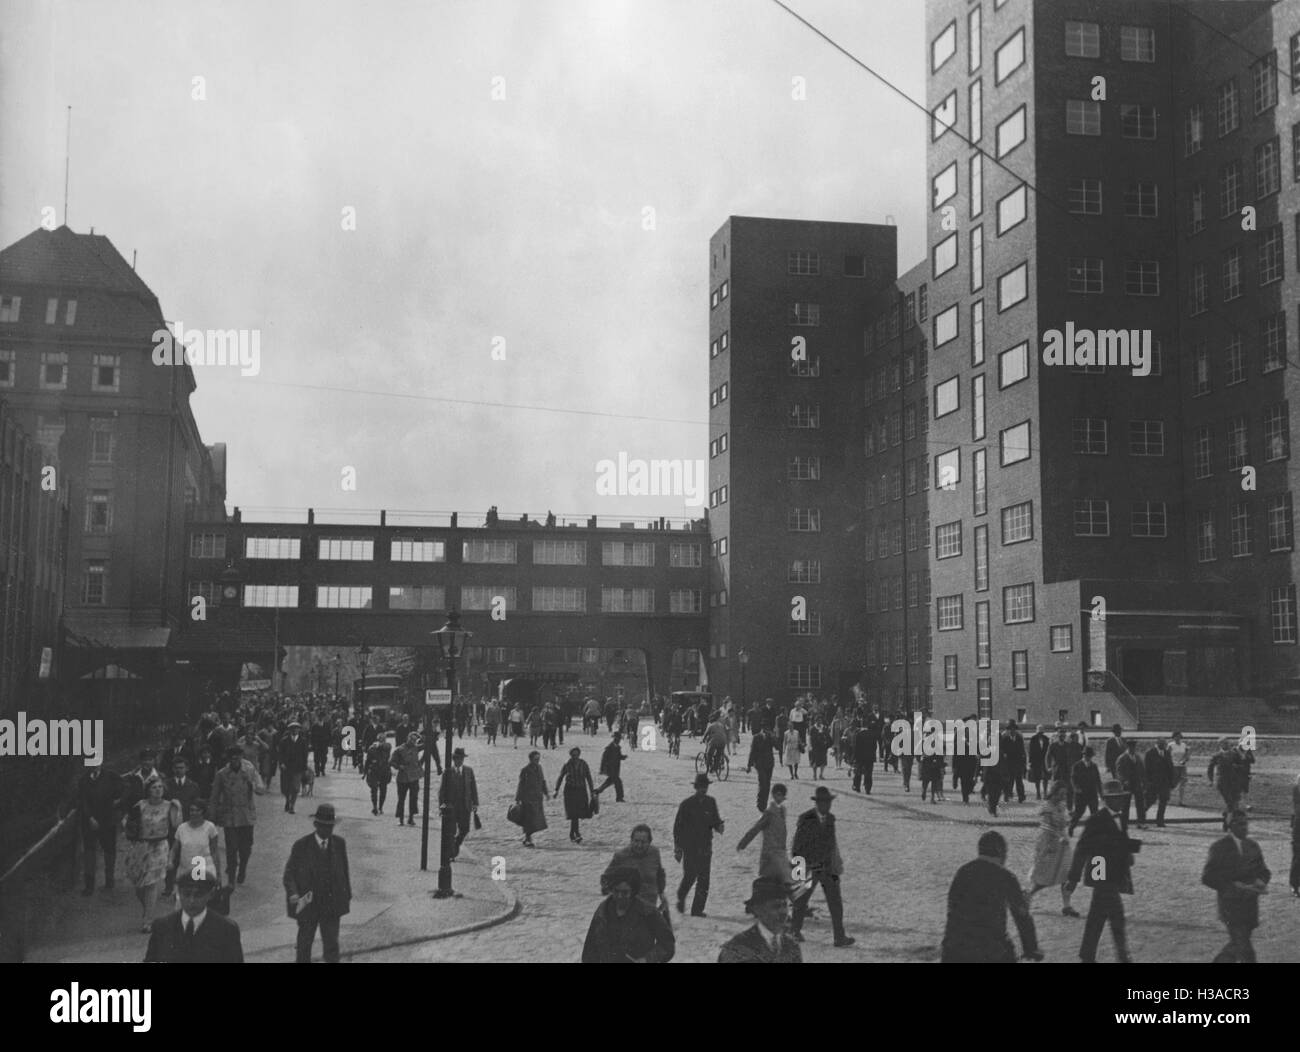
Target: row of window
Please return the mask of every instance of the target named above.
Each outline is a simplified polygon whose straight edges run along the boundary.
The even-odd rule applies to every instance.
[[[117,354],[92,353],[90,365],[90,390],[97,393],[115,393],[120,391],[121,369],[121,356]],[[41,352],[38,379],[39,388],[43,390],[63,391],[67,389],[69,380],[69,353],[61,351]],[[17,365],[17,352],[11,348],[0,348],[0,388],[12,388],[16,385]]]
[[[930,548],[929,512],[927,511],[916,517],[907,516],[905,524],[897,522],[877,526],[873,545],[872,535],[869,529],[866,533],[865,559],[869,562],[873,559],[885,559],[892,555],[901,555],[903,551],[905,531],[907,551]]]
[[[1255,116],[1259,115],[1277,105],[1278,97],[1277,79],[1278,75],[1277,56],[1275,51],[1258,59],[1251,67],[1252,99]],[[1215,94],[1216,121],[1218,137],[1222,138],[1237,130],[1241,123],[1238,83],[1235,76],[1218,85]],[[1184,154],[1189,157],[1200,151],[1204,145],[1205,130],[1204,110],[1201,103],[1195,103],[1186,110],[1184,120]],[[1291,36],[1291,89],[1293,94],[1300,90],[1300,83],[1296,79],[1300,74],[1300,33]]]
[[[865,399],[867,406],[889,398],[890,393],[897,393],[902,387],[924,379],[928,373],[928,344],[923,338],[914,350],[909,350],[902,354],[892,356],[887,364],[882,364],[875,370],[866,374]]]
[[[874,476],[867,477],[866,506],[870,508],[902,499],[904,487],[908,496],[930,490],[930,481],[927,456],[907,459],[902,468],[896,468],[889,472],[880,474],[878,488]]]
[[[22,296],[0,296],[0,323],[16,323],[20,320]],[[51,325],[58,323],[61,303],[60,298],[47,298],[46,306],[45,323]],[[76,323],[77,299],[62,300],[63,325],[70,326]]]
[[[928,284],[922,283],[916,292],[902,293],[895,297],[888,313],[880,312],[877,316],[871,333],[876,347],[883,345],[887,340],[895,338],[900,334],[900,324],[903,331],[909,331],[916,327],[917,323],[926,321],[928,316]]]
[[[1259,341],[1261,353],[1260,372],[1266,374],[1286,367],[1287,361],[1286,317],[1282,312],[1259,320]],[[1231,386],[1246,381],[1248,373],[1248,356],[1239,332],[1233,334],[1222,353],[1225,386]],[[1213,373],[1211,352],[1206,342],[1201,340],[1192,349],[1192,375],[1193,397],[1209,395],[1213,389]]]
[[[1264,497],[1267,540],[1269,552],[1291,551],[1294,547],[1294,532],[1291,493]],[[1110,501],[1097,498],[1085,498],[1074,500],[1074,535],[1078,537],[1111,537]],[[1167,509],[1164,501],[1134,501],[1130,510],[1130,536],[1137,538],[1162,538],[1167,536]],[[1232,557],[1245,557],[1253,554],[1253,532],[1250,502],[1237,502],[1232,505],[1229,513]],[[1207,556],[1199,561],[1211,561],[1218,556],[1213,553],[1213,513],[1202,511],[1200,523],[1209,522],[1209,543],[1206,548]]]
[[[886,612],[890,610],[902,610],[904,605],[904,586],[906,582],[906,604],[908,608],[928,607],[931,601],[931,584],[929,570],[908,572],[905,583],[902,575],[868,580],[865,585],[864,598],[867,612]]]
[[[905,663],[904,636],[902,630],[866,636],[864,662],[869,666],[880,666],[885,669],[891,665],[901,666]],[[909,631],[906,640],[906,665],[928,664],[932,659],[932,642],[928,632]]]
[[[1265,406],[1262,415],[1264,446],[1264,459],[1266,463],[1289,458],[1289,414],[1287,401]],[[1225,431],[1226,443],[1225,469],[1236,473],[1250,463],[1249,425],[1245,414],[1228,420]],[[1208,424],[1194,429],[1192,445],[1194,478],[1201,479],[1210,477],[1214,469],[1214,428]],[[1106,441],[1102,427],[1102,445]]]
[[[804,276],[819,276],[823,273],[820,253],[814,250],[792,250],[787,253],[787,273],[791,275]],[[861,278],[866,276],[866,260],[863,254],[843,254],[842,276]]]
[[[1011,651],[1011,686],[1013,690],[1025,691],[1029,689],[1028,650]],[[958,691],[958,655],[945,655],[943,662],[944,690],[949,691]],[[991,668],[991,661],[986,653],[977,648],[977,668],[984,669]],[[1052,631],[1054,639],[1058,629],[1065,629],[1068,633],[1073,626],[1053,626]],[[981,680],[980,683],[989,683],[989,680]]]
[[[874,421],[866,420],[864,427],[866,456],[871,457],[877,452],[885,452],[887,448],[899,446],[903,441],[912,441],[928,432],[928,408],[924,401],[906,404],[903,409],[881,417]]]
[[[1261,232],[1256,249],[1257,278],[1261,287],[1280,281],[1284,275],[1284,252],[1282,231],[1280,225]],[[1222,302],[1231,302],[1243,296],[1243,250],[1239,245],[1223,253],[1220,266]],[[1189,273],[1187,292],[1187,308],[1190,315],[1195,316],[1209,311],[1209,274],[1207,262],[1192,263]]]

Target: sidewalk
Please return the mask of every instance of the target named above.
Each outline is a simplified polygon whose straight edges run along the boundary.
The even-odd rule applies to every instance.
[[[343,956],[439,939],[503,923],[519,912],[516,896],[506,883],[483,877],[484,867],[453,863],[452,874],[457,897],[441,901],[431,898],[437,884],[439,818],[435,809],[430,828],[430,870],[418,870],[421,827],[399,826],[392,814],[396,796],[390,795],[384,816],[372,817],[367,786],[355,771],[347,770],[316,779],[315,796],[298,800],[295,815],[283,813],[283,799],[272,789],[258,799],[256,837],[245,884],[236,887],[229,916],[240,925],[245,959],[250,962],[292,962],[297,924],[287,916],[281,877],[292,841],[313,831],[310,817],[319,802],[333,802],[339,819],[335,832],[347,842],[353,895],[350,914],[343,918],[340,937]],[[98,888],[92,898],[79,895],[80,882],[68,893],[43,885],[30,890],[27,913],[39,916],[38,945],[28,947],[27,961],[78,963],[136,963],[143,960],[149,936],[140,932],[140,907],[123,873],[123,842],[120,838],[116,888],[108,892]],[[175,908],[174,902],[160,899],[156,913],[160,918]]]

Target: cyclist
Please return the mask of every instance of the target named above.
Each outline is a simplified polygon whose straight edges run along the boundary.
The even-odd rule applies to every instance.
[[[715,772],[721,768],[724,756],[728,743],[728,734],[722,721],[720,712],[715,711],[711,715],[704,733],[704,740],[707,748],[706,755],[706,769],[710,772]]]
[[[681,713],[676,705],[669,704],[663,712],[663,730],[669,741],[669,755],[680,756],[680,743],[683,727],[683,721]]]

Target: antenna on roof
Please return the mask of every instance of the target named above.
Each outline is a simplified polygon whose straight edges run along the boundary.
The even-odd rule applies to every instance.
[[[70,138],[71,116],[71,107],[69,104],[67,111],[65,146],[65,177],[63,224],[68,225],[68,192],[70,161]]]
[[[133,255],[132,266],[133,272],[136,268],[137,250],[133,249]]]

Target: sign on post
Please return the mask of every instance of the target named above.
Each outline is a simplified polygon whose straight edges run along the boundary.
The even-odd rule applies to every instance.
[[[452,702],[452,691],[445,689],[428,689],[425,693],[425,705],[430,707],[444,705],[450,706]]]

